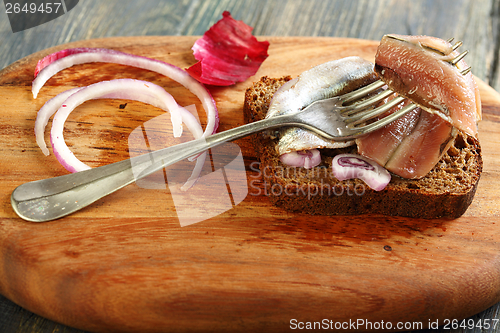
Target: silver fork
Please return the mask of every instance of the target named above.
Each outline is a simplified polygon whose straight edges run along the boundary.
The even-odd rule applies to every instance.
[[[311,130],[328,139],[344,141],[352,139],[380,128],[403,115],[417,106],[412,104],[388,116],[367,125],[359,125],[385,112],[404,99],[400,97],[394,98],[392,101],[377,108],[371,107],[393,93],[388,90],[357,103],[353,103],[380,89],[385,83],[378,81],[370,85],[345,95],[318,101],[299,112],[257,121],[203,138],[179,144],[126,160],[93,169],[23,184],[16,188],[11,195],[11,203],[16,213],[23,219],[34,222],[43,222],[53,220],[68,215],[125,186],[165,167],[205,151],[223,143],[241,138],[260,131],[287,126],[298,126]],[[342,106],[350,102],[350,106]]]
[[[297,126],[311,130],[328,139],[339,141],[347,141],[377,130],[406,114],[418,106],[412,103],[383,118],[370,122],[369,121],[383,114],[403,101],[403,97],[399,96],[376,108],[372,107],[394,93],[390,90],[379,91],[385,84],[380,80],[347,94],[328,99],[317,101],[299,112],[270,118],[254,122],[203,138],[176,145],[108,165],[84,171],[52,178],[25,183],[16,188],[11,195],[11,203],[14,210],[22,219],[34,222],[45,222],[66,216],[91,204],[99,199],[120,189],[167,166],[198,154],[223,143],[241,138],[260,131],[287,126]],[[374,93],[372,97],[366,97]]]

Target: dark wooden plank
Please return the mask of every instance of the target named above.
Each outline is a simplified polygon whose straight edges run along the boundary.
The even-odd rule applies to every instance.
[[[13,34],[6,19],[0,22],[0,44],[7,45],[0,50],[0,69],[16,60],[47,47],[78,40],[114,36],[153,35],[200,35],[221,17],[222,11],[229,10],[237,18],[253,26],[255,35],[294,36],[321,36],[361,38],[379,40],[385,33],[424,34],[446,38],[453,37],[464,42],[464,47],[470,50],[468,60],[476,75],[498,90],[498,76],[495,71],[498,61],[498,14],[499,0],[457,0],[451,3],[447,0],[410,1],[370,0],[341,1],[302,0],[290,1],[279,0],[273,1],[166,1],[152,0],[140,2],[130,0],[116,1],[87,0],[65,15],[41,26]]]
[[[34,314],[18,306],[0,294],[0,332],[7,333],[16,332],[21,333],[25,332],[36,333],[54,332],[63,333],[85,333],[85,331],[80,330],[59,324]]]

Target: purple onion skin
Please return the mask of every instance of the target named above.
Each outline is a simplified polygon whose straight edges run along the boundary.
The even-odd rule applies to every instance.
[[[338,161],[338,165],[345,167],[352,167],[361,168],[367,170],[375,170],[375,167],[367,162],[359,158],[353,157],[340,157]],[[357,163],[352,163],[352,160],[356,160]]]
[[[391,180],[391,175],[387,170],[373,161],[355,154],[342,154],[335,157],[332,162],[332,172],[337,179],[341,181],[356,178],[363,180],[369,187],[376,191],[380,191],[384,189]]]

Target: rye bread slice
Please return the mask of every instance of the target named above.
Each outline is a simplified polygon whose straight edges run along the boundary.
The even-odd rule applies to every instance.
[[[482,171],[482,161],[480,144],[477,139],[464,133],[459,133],[451,147],[429,174],[418,180],[405,179],[392,174],[392,180],[385,189],[378,192],[371,189],[360,179],[340,181],[334,177],[331,171],[331,161],[337,153],[356,153],[356,146],[339,149],[322,149],[322,162],[316,167],[309,169],[288,166],[282,163],[276,150],[277,139],[271,132],[262,132],[252,136],[257,157],[260,161],[259,169],[265,185],[264,192],[273,204],[286,210],[317,215],[350,215],[377,214],[421,218],[457,218],[466,211],[473,199]],[[274,92],[291,77],[287,76],[279,78],[263,77],[245,92],[244,113],[246,123],[264,119]]]

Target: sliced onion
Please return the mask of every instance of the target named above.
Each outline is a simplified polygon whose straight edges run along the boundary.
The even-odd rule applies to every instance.
[[[48,55],[43,58],[44,59],[39,60],[37,64],[35,69],[34,76],[36,78],[38,74],[41,70],[49,65],[53,62],[57,60],[73,54],[89,52],[92,52],[93,48],[73,48],[71,49],[65,49]],[[108,50],[111,52],[116,52],[113,50]]]
[[[38,112],[34,127],[36,142],[46,157],[50,154],[45,142],[44,137],[44,132],[49,120],[52,115],[56,113],[66,99],[77,91],[83,88],[75,88],[66,91],[57,95],[53,98],[47,101],[42,108]]]
[[[340,154],[335,156],[332,162],[332,171],[334,176],[341,181],[343,180],[357,178],[362,180],[371,188],[376,191],[380,191],[384,189],[391,180],[391,175],[386,169],[369,159],[360,155],[354,154]]]
[[[281,162],[287,165],[297,167],[303,167],[307,169],[310,169],[320,164],[321,158],[320,151],[317,149],[313,149],[311,150],[297,151],[284,154],[280,156]]]
[[[32,89],[33,97],[36,98],[41,87],[54,75],[60,71],[74,65],[95,62],[99,62],[112,63],[131,66],[148,70],[153,71],[168,77],[184,86],[200,99],[207,114],[207,124],[204,132],[204,136],[210,135],[216,132],[219,121],[218,114],[215,101],[205,86],[190,76],[187,72],[176,66],[158,60],[108,49],[94,48],[78,48],[76,49],[66,49],[47,56],[39,61],[35,73],[36,76],[32,83]]]
[[[76,92],[83,88],[81,87],[68,90],[59,94],[45,103],[43,107],[38,111],[35,123],[35,132],[36,142],[46,156],[50,154],[44,139],[44,132],[50,118],[62,105],[66,99]],[[170,113],[173,127],[173,131],[174,137],[180,137],[182,133],[182,121],[183,123],[182,109],[175,101],[172,96],[165,91],[159,90],[157,85],[156,88],[157,95],[148,96],[152,99],[147,103],[163,109],[167,111],[170,109],[175,111]],[[111,94],[97,97],[96,99],[105,99],[103,98],[114,99],[143,100],[147,97],[136,96],[134,92],[127,91],[125,92],[118,92]],[[193,128],[193,121],[199,125],[193,115],[193,119],[187,118],[187,124],[188,128]],[[153,85],[151,83],[144,81],[144,84]],[[157,101],[155,100],[163,98],[163,102]]]
[[[169,94],[162,88],[152,83],[139,80],[127,79],[118,79],[116,80],[100,82],[83,88],[76,88],[69,92],[62,93],[63,97],[69,95],[61,104],[55,115],[52,124],[51,137],[51,143],[56,157],[61,164],[70,172],[76,172],[86,170],[91,167],[82,162],[70,151],[65,142],[63,134],[64,124],[68,116],[77,106],[90,99],[105,98],[117,98],[141,101],[169,111],[171,115],[178,114],[170,119],[175,122],[180,120],[185,123],[188,128],[195,138],[201,138],[203,135],[203,130],[193,114],[178,105],[170,94]],[[193,185],[198,178],[205,160],[205,153],[197,159],[195,168],[189,180],[183,187],[185,189]],[[53,111],[47,108],[42,115],[39,114],[40,119],[45,119]],[[174,122],[174,127],[178,126]],[[44,121],[40,120],[40,124]]]

